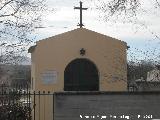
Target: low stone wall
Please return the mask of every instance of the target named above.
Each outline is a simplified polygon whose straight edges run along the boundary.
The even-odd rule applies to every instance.
[[[55,93],[54,100],[54,120],[151,120],[158,119],[160,120],[160,92],[138,92],[134,93],[124,92],[64,92],[62,93]]]

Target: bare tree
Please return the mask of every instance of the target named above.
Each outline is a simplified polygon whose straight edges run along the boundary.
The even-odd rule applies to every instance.
[[[107,22],[112,21],[113,23],[118,22],[116,21],[126,24],[124,23],[129,23],[135,26],[136,32],[138,31],[138,28],[143,29],[151,34],[153,38],[151,39],[156,41],[157,45],[158,47],[151,50],[153,51],[150,51],[152,55],[151,57],[149,56],[148,51],[143,52],[145,51],[138,50],[138,55],[141,51],[141,56],[143,56],[148,58],[150,57],[151,59],[154,53],[155,55],[155,53],[154,49],[158,50],[158,48],[159,47],[158,44],[160,45],[158,41],[160,40],[160,33],[157,31],[155,31],[146,24],[147,19],[146,21],[145,17],[143,20],[142,16],[145,15],[147,16],[152,14],[153,15],[154,13],[154,16],[159,17],[160,15],[160,11],[159,13],[160,7],[160,1],[158,0],[87,0],[94,2],[94,7],[101,13],[100,16],[103,20],[103,21]],[[160,60],[160,56],[158,55],[159,53],[156,55],[157,57],[158,58],[153,60]],[[132,46],[131,47],[133,50]],[[152,19],[151,17],[150,19]],[[132,57],[134,57],[133,55]],[[135,60],[134,62],[136,62]]]
[[[119,20],[124,23],[128,22],[134,24],[138,24],[145,29],[149,29],[147,30],[153,35],[155,39],[159,39],[160,41],[160,36],[152,30],[145,24],[145,20],[141,20],[138,18],[144,14],[148,15],[151,14],[155,14],[156,17],[160,16],[160,11],[159,13],[160,7],[160,1],[158,0],[87,0],[94,3],[94,7],[102,13],[100,17],[103,18],[104,21],[107,22],[110,20],[113,22],[117,22]],[[152,6],[153,7],[148,7],[148,6]]]
[[[144,9],[143,3],[147,3],[149,1],[143,0],[87,0],[93,2],[94,2],[96,7],[96,9],[100,10],[102,12],[106,21],[110,18],[114,16],[121,16],[121,17],[123,16],[129,18],[129,17],[132,18],[137,16],[137,14],[141,11],[146,12],[148,11]],[[160,1],[158,0],[151,0],[150,3],[152,3],[152,4],[154,8],[159,10],[160,6]],[[150,11],[150,9],[147,10]]]
[[[19,59],[19,56],[23,55],[21,53],[25,51],[28,46],[32,41],[32,38],[31,33],[34,29],[35,27],[39,26],[41,19],[42,13],[47,10],[46,8],[46,4],[44,0],[0,0],[0,62],[1,64],[11,62],[13,63],[18,61],[22,58]]]

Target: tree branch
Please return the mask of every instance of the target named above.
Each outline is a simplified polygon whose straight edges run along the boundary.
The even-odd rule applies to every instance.
[[[4,4],[0,9],[1,10],[7,5],[13,1],[14,0],[11,0],[5,3]]]
[[[13,16],[17,13],[22,6],[19,6],[14,12],[10,14],[5,14],[7,15],[3,14],[5,15],[0,15],[0,17],[4,17]]]
[[[160,6],[160,2],[159,4],[158,0],[156,0],[156,2],[158,6],[159,8]]]

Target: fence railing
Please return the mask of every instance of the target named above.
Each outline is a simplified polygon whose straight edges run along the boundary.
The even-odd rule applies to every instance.
[[[0,120],[54,120],[54,109],[55,96],[56,94],[49,91],[33,91],[27,86],[23,86],[17,85],[13,87],[3,84],[4,85],[0,85]],[[139,91],[135,92],[135,90],[129,90],[131,91],[126,93],[128,94],[135,93],[139,93],[137,92]],[[61,106],[61,104],[57,102],[56,105]],[[89,94],[93,94],[91,93],[89,92]],[[65,91],[64,93],[66,93]],[[78,94],[77,92],[76,94]]]
[[[53,118],[54,107],[53,106],[54,98],[54,94],[48,91],[42,91],[35,92],[37,91],[31,91],[27,86],[25,89],[21,89],[21,87],[14,88],[10,88],[10,87],[5,85],[1,85],[0,88],[0,120],[47,120],[48,117]]]

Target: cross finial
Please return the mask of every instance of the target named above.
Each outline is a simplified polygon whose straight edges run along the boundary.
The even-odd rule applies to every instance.
[[[89,8],[83,8],[82,6],[82,2],[80,0],[80,7],[74,7],[74,9],[80,9],[80,23],[77,25],[81,27],[79,28],[82,28],[84,26],[82,22],[82,10],[87,10]]]

